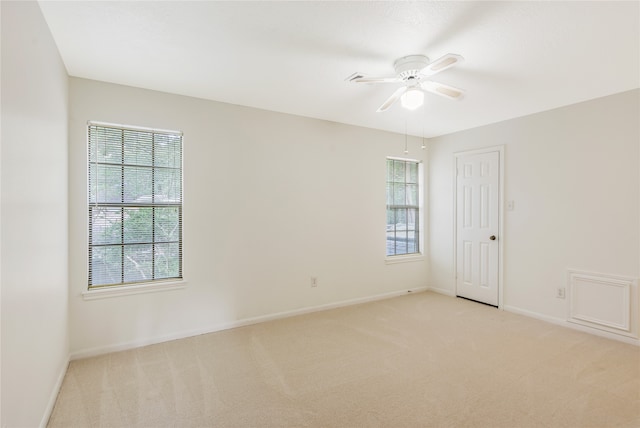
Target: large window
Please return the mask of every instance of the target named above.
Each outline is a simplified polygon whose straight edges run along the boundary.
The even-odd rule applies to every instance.
[[[386,252],[387,256],[420,253],[420,191],[420,162],[411,160],[391,159],[390,157],[387,161],[387,174],[386,193],[387,197]]]
[[[90,288],[182,278],[182,136],[180,132],[162,131],[95,123],[89,123],[88,130],[88,261],[89,267],[88,284]]]

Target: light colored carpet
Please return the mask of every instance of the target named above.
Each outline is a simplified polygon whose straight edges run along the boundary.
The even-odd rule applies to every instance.
[[[305,315],[71,362],[49,424],[50,427],[128,426],[149,427],[485,427],[640,427],[640,348],[568,329],[463,300],[426,292],[366,304]]]

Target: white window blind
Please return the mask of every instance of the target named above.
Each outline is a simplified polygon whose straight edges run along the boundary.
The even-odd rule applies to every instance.
[[[182,278],[182,133],[94,123],[90,122],[88,128],[88,234],[89,238],[88,255],[88,288]]]
[[[419,176],[420,178],[419,161],[387,159],[387,177],[386,190],[387,200],[386,251],[387,256],[420,253],[420,203],[419,199],[420,191]]]

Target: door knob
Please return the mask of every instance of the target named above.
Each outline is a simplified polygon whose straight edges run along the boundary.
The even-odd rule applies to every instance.
[[[489,239],[493,241],[494,240],[496,240],[496,236],[495,235],[491,235]]]

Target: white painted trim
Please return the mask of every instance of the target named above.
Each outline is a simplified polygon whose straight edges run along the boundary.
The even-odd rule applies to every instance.
[[[514,313],[547,322],[564,327],[590,334],[638,346],[640,346],[640,340],[635,338],[625,336],[618,334],[592,328],[569,322],[563,319],[550,316],[527,310],[512,306],[506,305],[503,309],[508,312]]]
[[[135,131],[149,132],[156,133],[162,133],[174,135],[179,136],[183,136],[183,132],[179,130],[169,130],[156,128],[152,128],[140,126],[119,124],[99,121],[89,120],[87,122],[87,126],[97,126],[113,128]]]
[[[161,282],[145,283],[126,286],[117,286],[91,289],[81,293],[84,300],[93,300],[124,296],[147,293],[178,290],[186,288],[187,282],[185,281],[167,281],[165,282]]]
[[[521,315],[558,325],[562,325],[566,326],[566,320],[561,318],[553,317],[548,315],[542,314],[513,306],[505,305],[503,309],[508,312],[510,312]]]
[[[457,264],[457,178],[458,174],[457,165],[458,156],[454,152],[453,161],[453,167],[452,194],[453,208],[452,212],[453,220],[453,255],[452,253],[453,261],[453,273],[452,271],[453,279],[453,295],[455,296],[457,293],[457,271],[458,273]]]
[[[121,351],[169,341],[236,328],[289,317],[354,305],[397,297],[410,293],[414,293],[427,291],[427,287],[419,287],[417,288],[407,289],[366,297],[346,300],[338,302],[303,308],[255,317],[238,320],[214,325],[206,328],[190,330],[151,338],[147,338],[111,345],[81,350],[71,353],[70,360],[74,360],[91,357],[108,353]]]
[[[39,425],[40,428],[46,428],[47,425],[52,414],[63,382],[67,372],[70,360],[70,356],[67,356],[65,361],[61,368],[58,378],[51,393],[50,398],[44,412],[43,416]]]
[[[421,164],[423,161],[418,159],[408,158],[398,157],[388,156],[385,158],[391,160],[406,161],[413,162]]]
[[[422,262],[426,260],[423,254],[419,254],[417,255],[414,254],[410,255],[406,255],[390,256],[385,258],[385,264],[394,264],[412,262]]]
[[[440,294],[452,297],[455,297],[455,292],[451,290],[442,288],[434,287],[428,287],[428,291],[431,291]]]
[[[498,213],[499,237],[498,241],[499,251],[498,284],[498,308],[503,310],[504,302],[504,203],[504,183],[505,145],[499,145],[482,148],[457,152],[453,153],[453,240],[453,281],[454,289],[453,294],[457,296],[457,196],[457,161],[459,157],[494,152],[499,152],[499,183]]]
[[[429,229],[430,225],[429,204],[430,197],[429,188],[430,183],[429,179],[430,175],[430,153],[428,147],[427,146],[423,149],[424,155],[423,154],[424,161],[423,167],[419,169],[419,170],[422,175],[420,178],[423,187],[420,193],[421,200],[420,201],[420,207],[422,215],[422,227],[420,227],[421,251],[422,255],[426,257],[428,265],[430,262],[430,240]]]

